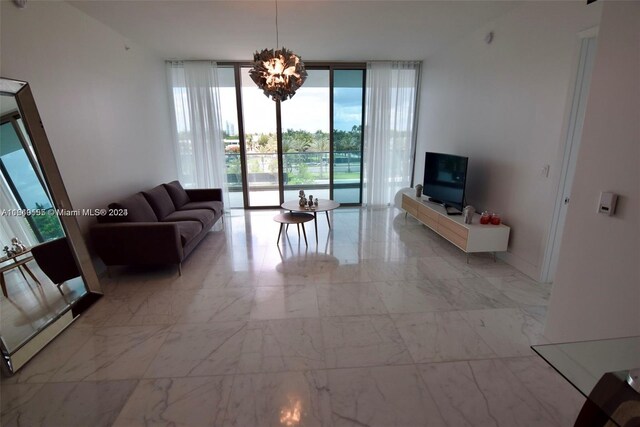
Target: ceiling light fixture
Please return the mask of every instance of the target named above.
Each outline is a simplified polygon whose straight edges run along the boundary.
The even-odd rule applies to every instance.
[[[296,90],[300,88],[307,78],[307,74],[304,63],[299,56],[284,47],[280,49],[265,49],[254,54],[253,65],[249,72],[250,76],[257,86],[262,89],[265,95],[275,101],[284,101],[294,96]],[[276,46],[279,46],[278,21],[278,6],[276,1]]]

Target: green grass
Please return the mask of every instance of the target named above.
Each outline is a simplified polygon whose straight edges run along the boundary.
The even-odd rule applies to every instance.
[[[361,177],[359,172],[353,172],[349,173],[345,172],[340,172],[338,173],[334,173],[334,180],[344,180],[348,179],[353,180],[357,180]]]

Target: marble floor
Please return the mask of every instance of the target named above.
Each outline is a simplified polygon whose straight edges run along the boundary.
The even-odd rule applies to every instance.
[[[115,271],[112,279],[103,278],[104,297],[13,377],[1,379],[1,425],[100,426],[180,425],[187,426],[572,426],[584,398],[531,351],[530,344],[545,342],[543,327],[550,291],[549,285],[537,284],[508,265],[489,256],[473,255],[468,264],[463,253],[409,217],[392,208],[377,210],[345,208],[332,213],[333,230],[329,231],[324,215],[318,218],[319,241],[316,245],[312,222],[307,224],[308,249],[298,237],[295,227],[289,227],[288,238],[277,247],[278,225],[272,221],[273,211],[231,211],[185,262],[181,278],[174,267],[146,270],[123,268]]]

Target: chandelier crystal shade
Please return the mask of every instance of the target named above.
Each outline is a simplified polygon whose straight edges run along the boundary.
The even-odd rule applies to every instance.
[[[254,59],[253,66],[249,72],[251,78],[267,97],[275,101],[284,101],[292,97],[295,93],[303,84],[308,76],[303,62],[300,57],[284,47],[275,51],[272,49],[265,49],[254,54]]]

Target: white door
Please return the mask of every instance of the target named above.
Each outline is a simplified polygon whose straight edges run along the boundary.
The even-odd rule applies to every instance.
[[[559,255],[567,209],[570,202],[572,186],[581,138],[592,70],[595,56],[596,44],[596,37],[595,36],[582,39],[579,64],[576,79],[569,125],[567,134],[558,194],[554,210],[554,214],[545,256],[542,278],[542,282],[553,282]]]

